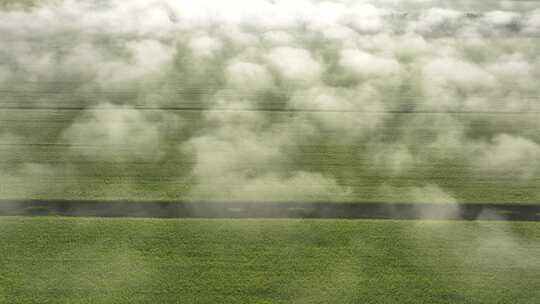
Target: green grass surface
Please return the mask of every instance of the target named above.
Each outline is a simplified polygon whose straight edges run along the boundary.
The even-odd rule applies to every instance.
[[[448,143],[442,143],[437,132],[444,129],[449,114],[402,114],[389,116],[373,136],[340,142],[342,135],[339,131],[322,133],[312,137],[306,129],[290,128],[290,124],[301,125],[301,120],[309,120],[312,114],[278,112],[265,114],[271,128],[261,140],[269,137],[268,133],[295,138],[291,145],[281,144],[282,157],[278,160],[270,158],[267,164],[241,155],[222,154],[217,146],[215,152],[217,158],[245,158],[244,165],[252,170],[251,174],[257,175],[259,170],[270,170],[284,176],[298,172],[316,172],[332,178],[341,186],[352,190],[348,193],[336,191],[325,196],[315,197],[306,196],[305,201],[415,201],[414,197],[405,195],[415,187],[423,187],[429,184],[436,185],[461,202],[520,203],[540,203],[540,170],[531,170],[535,164],[524,163],[527,169],[516,167],[515,171],[483,172],[473,170],[474,163],[465,161],[475,153],[458,151],[452,145],[452,130],[448,129]],[[93,138],[88,136],[67,140],[63,132],[82,114],[78,111],[43,111],[11,110],[0,113],[0,155],[0,198],[176,200],[191,200],[193,187],[198,181],[191,173],[198,160],[180,147],[191,138],[203,135],[211,127],[198,111],[172,112],[165,118],[158,115],[154,118],[163,128],[161,146],[134,147],[122,142],[97,145]],[[470,139],[486,140],[498,133],[517,134],[537,140],[538,114],[455,114],[451,118],[463,125]],[[417,159],[405,174],[396,174],[387,168],[388,162],[374,162],[374,154],[383,151],[394,151],[403,147],[405,141],[411,154]],[[215,189],[234,189],[246,179],[225,179],[226,184],[222,185],[213,180],[207,182],[208,193],[215,191],[215,200],[228,200],[227,192]],[[353,115],[369,117],[375,114],[357,113],[316,113],[337,122]],[[523,179],[520,173],[526,169],[536,174]],[[234,118],[237,113],[217,112],[220,116]],[[123,121],[124,127],[135,127],[136,122]],[[284,194],[284,200],[297,198]],[[161,154],[159,158],[148,157],[154,154]],[[131,156],[132,150],[142,155]]]
[[[36,218],[0,217],[0,303],[416,303],[536,303],[540,297],[540,223],[513,222],[369,221],[295,220],[191,220]]]

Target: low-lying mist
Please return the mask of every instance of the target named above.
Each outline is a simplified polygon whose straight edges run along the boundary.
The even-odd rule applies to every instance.
[[[261,201],[395,201],[451,203],[460,202],[537,202],[540,198],[540,17],[540,5],[530,1],[289,1],[282,0],[188,1],[80,1],[46,1],[26,5],[8,2],[0,7],[0,196],[4,198],[32,197],[45,198],[100,198]]]

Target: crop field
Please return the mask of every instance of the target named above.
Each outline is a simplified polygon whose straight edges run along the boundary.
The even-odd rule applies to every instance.
[[[196,0],[0,0],[0,303],[248,303],[531,304],[540,302],[540,1],[459,0]]]
[[[37,217],[32,218],[0,217],[0,267],[0,303],[290,303],[535,303],[540,295],[537,287],[540,283],[540,228],[538,223],[506,222],[405,221],[289,220],[185,220],[107,219]]]
[[[382,303],[534,303],[540,295],[537,287],[540,283],[540,228],[538,223],[416,221],[248,220],[169,220],[62,218],[7,218],[0,219],[0,266],[0,301],[4,303],[146,303],[150,302],[223,303]]]
[[[534,204],[540,202],[540,42],[540,8],[535,1],[376,1],[319,0],[269,1],[199,2],[158,0],[145,3],[112,0],[91,2],[82,0],[26,1],[0,0],[0,199],[48,199],[201,201],[481,203]]]
[[[352,116],[369,119],[378,114],[329,112],[314,113],[280,111],[264,114],[265,120],[271,121],[272,136],[298,138],[294,143],[282,145],[284,159],[270,158],[266,160],[246,156],[241,169],[254,176],[270,167],[285,176],[300,172],[318,172],[326,176],[334,176],[338,185],[330,186],[322,194],[318,190],[310,197],[310,180],[299,180],[297,186],[306,194],[286,192],[268,196],[273,201],[319,201],[444,202],[535,203],[540,201],[540,169],[523,178],[522,170],[530,168],[531,163],[523,162],[508,170],[493,168],[493,172],[486,172],[463,160],[467,156],[461,155],[445,143],[434,143],[437,129],[444,128],[445,120],[458,121],[465,126],[471,138],[490,138],[502,131],[509,133],[526,133],[533,138],[538,138],[539,114],[453,114],[401,113],[387,118],[374,137],[342,142],[338,131],[310,136],[310,130],[286,127],[294,123],[298,125],[316,115],[338,121]],[[235,119],[246,113],[235,111],[175,111],[165,119],[157,113],[155,119],[166,128],[161,135],[165,137],[159,145],[146,147],[141,150],[137,142],[127,142],[121,139],[117,142],[96,142],[96,136],[82,130],[83,134],[66,140],[65,130],[78,118],[89,113],[75,110],[8,110],[0,112],[0,129],[15,136],[0,138],[1,167],[4,173],[1,177],[0,198],[176,200],[188,201],[193,199],[192,190],[198,182],[192,173],[194,166],[202,161],[181,148],[181,143],[211,127],[203,115],[218,115],[223,119]],[[237,196],[231,191],[241,188],[242,179],[225,179],[209,183],[206,199],[223,201],[236,199],[265,200],[265,196],[257,197],[257,191],[263,193],[271,191],[276,186],[270,183],[247,189],[243,195]],[[410,135],[415,144],[407,143],[414,155],[425,155],[421,162],[410,164],[406,174],[399,174],[388,169],[388,161],[374,161],[374,151],[394,151],[402,146],[396,140]],[[453,199],[437,196],[437,192],[412,196],[402,195],[410,189],[421,188],[427,184],[435,184],[453,194]],[[234,157],[228,147],[216,145],[213,151],[215,157],[204,160],[211,167],[222,161],[217,158]],[[141,112],[151,116],[155,110],[113,110],[101,109],[94,112],[110,116]],[[115,126],[122,129],[137,129],[139,121],[127,119],[115,122]]]

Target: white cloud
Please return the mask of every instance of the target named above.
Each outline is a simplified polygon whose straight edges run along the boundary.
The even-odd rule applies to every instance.
[[[532,11],[529,16],[525,19],[524,26],[524,32],[530,34],[540,34],[540,9],[535,9],[537,10]]]
[[[71,144],[74,153],[80,153],[89,158],[101,160],[131,160],[135,159],[152,160],[156,160],[160,158],[162,154],[160,147],[162,131],[161,131],[158,123],[147,118],[144,113],[128,106],[118,106],[110,104],[100,104],[94,108],[82,113],[80,117],[68,128],[64,131],[63,138]]]
[[[272,76],[266,67],[258,64],[248,62],[236,61],[232,61],[225,69],[225,73],[229,87],[248,92],[265,90],[273,87],[273,80]]]
[[[539,32],[539,11],[523,4],[492,4],[414,0],[352,1],[269,0],[199,1],[180,0],[88,2],[66,0],[51,6],[45,2],[34,8],[0,11],[0,86],[16,92],[0,96],[2,102],[85,107],[90,108],[64,127],[63,139],[74,145],[104,146],[108,149],[71,149],[70,153],[96,160],[136,159],[157,160],[163,155],[153,150],[163,144],[162,137],[182,128],[165,129],[163,119],[175,121],[175,114],[137,111],[134,106],[155,105],[249,109],[264,105],[289,109],[306,109],[312,112],[270,113],[206,111],[186,142],[171,143],[196,161],[191,173],[198,181],[194,193],[219,196],[220,191],[227,191],[230,198],[250,198],[257,191],[271,198],[309,198],[351,189],[338,185],[346,173],[337,170],[330,175],[322,168],[291,168],[290,157],[301,157],[302,143],[321,143],[333,150],[333,145],[370,146],[368,155],[356,155],[373,160],[382,177],[407,177],[411,170],[434,159],[479,164],[474,173],[486,178],[495,172],[486,169],[494,164],[501,170],[519,170],[524,177],[534,176],[534,170],[516,169],[537,166],[538,140],[531,128],[518,128],[519,121],[497,127],[508,135],[484,134],[494,139],[489,142],[475,136],[476,127],[447,113],[431,116],[410,115],[404,120],[386,110],[481,111],[530,111],[540,91],[540,56],[531,36]],[[453,202],[452,195],[441,186],[422,184],[404,188],[411,199]],[[237,183],[234,187],[213,187],[230,181]],[[93,107],[97,104],[115,109],[99,111]],[[397,136],[387,136],[390,128],[396,128]],[[479,125],[489,119],[477,117]],[[478,10],[478,15],[466,14]]]
[[[482,18],[483,21],[492,26],[507,26],[518,19],[519,18],[519,14],[514,12],[504,11],[492,11],[484,14]]]
[[[427,64],[423,69],[426,81],[432,82],[436,82],[442,85],[453,85],[461,89],[470,90],[478,88],[492,88],[497,84],[495,78],[481,67],[473,63],[451,58],[437,58]]]
[[[486,67],[488,71],[489,71],[503,83],[508,84],[519,85],[522,90],[526,90],[529,88],[534,88],[532,73],[532,68],[528,62],[519,54],[508,55],[497,58],[495,62]]]
[[[348,11],[348,21],[353,28],[361,33],[376,33],[382,30],[385,26],[382,15],[388,13],[385,9],[378,8],[371,4],[358,3],[352,6]]]
[[[290,47],[278,47],[271,50],[266,57],[269,63],[279,74],[286,81],[291,81],[293,85],[305,85],[317,82],[323,70],[323,66],[317,61],[313,57],[308,50]]]
[[[339,63],[342,68],[355,76],[363,78],[376,77],[389,77],[397,75],[400,71],[400,65],[398,61],[393,58],[380,57],[357,49],[346,49],[341,51],[340,56]]]
[[[454,58],[436,58],[427,62],[422,68],[422,89],[427,98],[424,104],[429,108],[441,110],[450,110],[454,111],[463,109],[463,103],[469,101],[466,96],[489,96],[491,90],[496,89],[498,82],[496,78],[482,67],[474,63]],[[483,107],[473,109],[477,111],[487,110],[482,102],[475,104]],[[495,105],[497,100],[493,99]],[[469,102],[469,106],[474,105]]]
[[[411,152],[406,145],[400,144],[396,144],[384,149],[375,149],[372,156],[373,160],[373,164],[376,170],[383,169],[390,173],[390,176],[406,175],[410,169],[414,167],[415,163],[415,159]]]
[[[277,46],[290,45],[294,44],[295,39],[292,35],[285,31],[271,30],[273,31],[268,31],[263,34],[263,39],[271,45],[273,46]]]
[[[192,52],[195,57],[202,58],[207,57],[211,57],[215,56],[217,52],[221,50],[223,46],[221,41],[219,39],[205,35],[201,36],[196,35],[187,43]]]
[[[427,203],[437,203],[454,204],[458,201],[450,194],[442,189],[436,185],[431,184],[421,187],[410,187],[410,196],[414,202]]]
[[[532,140],[523,137],[506,134],[499,134],[493,138],[491,142],[483,147],[482,151],[472,165],[476,165],[481,170],[491,172],[495,174],[503,174],[506,176],[518,176],[524,178],[529,178],[540,172],[540,145]]]
[[[245,200],[260,201],[262,197],[262,201],[294,201],[298,202],[307,201],[311,202],[316,201],[334,201],[346,198],[352,193],[350,188],[340,186],[334,179],[325,176],[319,173],[301,172],[295,172],[292,176],[288,177],[269,175],[253,179],[248,179],[232,192],[230,199],[237,200]]]
[[[453,30],[458,25],[457,22],[460,17],[461,17],[462,13],[456,10],[443,8],[438,8],[434,7],[436,8],[431,8],[423,12],[416,23],[411,24],[414,29],[419,32],[425,34],[436,34],[437,32]]]
[[[138,69],[142,69],[141,74],[146,73],[151,74],[156,72],[163,68],[163,66],[171,63],[173,58],[174,52],[173,48],[158,41],[154,40],[138,40],[140,41],[128,42],[125,47],[133,54],[134,62]]]

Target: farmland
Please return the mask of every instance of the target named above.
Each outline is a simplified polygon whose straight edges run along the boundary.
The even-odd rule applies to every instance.
[[[488,173],[474,169],[474,164],[467,161],[474,152],[457,151],[450,143],[439,143],[437,134],[449,119],[464,125],[464,132],[476,140],[488,139],[501,132],[523,134],[537,139],[539,114],[477,114],[471,113],[445,114],[403,113],[385,117],[385,123],[376,130],[375,136],[342,141],[341,131],[331,131],[314,135],[307,129],[287,127],[301,125],[316,115],[337,121],[348,119],[352,116],[368,119],[378,114],[329,112],[315,113],[264,112],[267,128],[266,137],[284,137],[298,139],[282,145],[281,150],[286,157],[263,159],[246,157],[241,168],[254,176],[269,168],[286,176],[299,172],[319,172],[326,176],[333,176],[340,187],[328,188],[322,193],[316,191],[314,196],[309,195],[310,189],[307,181],[297,187],[309,194],[293,194],[288,190],[281,196],[275,194],[268,196],[275,201],[339,201],[360,202],[365,201],[416,202],[449,201],[435,195],[404,196],[402,192],[429,184],[436,184],[452,194],[455,200],[460,202],[519,203],[535,203],[540,201],[540,170],[533,171],[532,175],[522,178],[522,170],[534,167],[535,163],[521,163],[509,170],[497,169]],[[191,173],[195,165],[203,161],[211,165],[226,157],[233,157],[226,147],[215,146],[215,158],[200,161],[180,146],[191,138],[213,127],[203,116],[218,115],[224,120],[237,118],[247,113],[234,111],[174,111],[165,117],[159,110],[103,109],[93,111],[105,115],[122,115],[138,111],[159,122],[161,140],[157,145],[140,148],[139,143],[121,139],[116,142],[96,141],[96,136],[88,133],[76,134],[67,139],[66,130],[75,120],[91,114],[75,110],[8,110],[0,112],[0,127],[7,136],[0,137],[1,174],[0,198],[77,199],[189,200],[201,198],[193,195],[193,187],[199,182]],[[264,200],[265,196],[258,198],[256,193],[238,196],[230,192],[240,187],[241,179],[217,180],[208,186],[206,200]],[[399,151],[404,145],[399,138],[407,138],[408,149],[422,161],[412,163],[404,174],[388,169],[391,160],[378,161],[374,156],[383,154],[375,151]],[[114,122],[119,129],[137,131],[139,121],[126,119]],[[251,190],[264,192],[272,191],[274,185],[269,185]]]
[[[540,245],[540,230],[537,223],[507,222],[404,221],[290,220],[187,220],[109,219],[34,217],[26,218],[0,217],[0,267],[0,302],[11,303],[169,303],[173,302],[196,303],[369,303],[533,303],[539,298]]]
[[[540,297],[540,8],[537,1],[234,0],[224,1],[155,0],[145,1],[100,0],[0,0],[0,303],[456,303],[479,304],[536,303]]]
[[[433,3],[404,0],[387,2],[323,1],[235,1],[235,5],[220,1],[152,1],[148,3],[116,1],[10,1],[0,1],[0,199],[128,200],[133,201],[353,202],[476,203],[532,204],[540,202],[540,59],[540,11],[534,1],[499,2],[495,1],[437,1]]]

